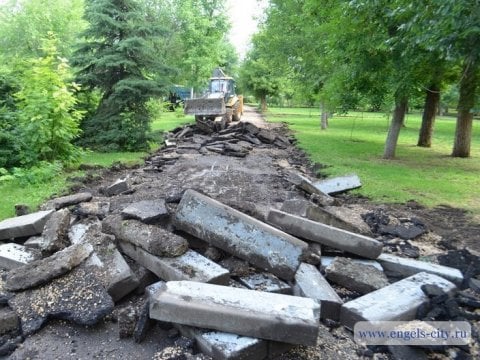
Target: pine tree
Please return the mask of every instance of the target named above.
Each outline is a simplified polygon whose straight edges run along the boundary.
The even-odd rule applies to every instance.
[[[159,95],[163,89],[160,81],[156,79],[162,72],[162,66],[154,50],[155,37],[159,36],[163,30],[148,15],[148,10],[142,6],[143,2],[132,0],[88,0],[86,4],[85,17],[90,25],[84,33],[84,40],[75,53],[71,63],[78,68],[77,81],[87,90],[100,90],[101,96],[98,107],[92,116],[87,117],[82,124],[83,134],[82,145],[99,150],[118,150],[135,151],[147,149],[148,145],[147,133],[149,129],[150,121],[146,106],[147,101],[151,98]]]

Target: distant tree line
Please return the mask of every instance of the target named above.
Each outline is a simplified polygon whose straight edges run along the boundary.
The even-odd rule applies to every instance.
[[[442,97],[450,103],[456,92],[458,115],[452,155],[456,157],[469,157],[474,110],[478,111],[479,101],[478,91],[480,52],[480,0],[417,0],[379,0],[375,1],[347,0],[342,1],[334,0],[271,0],[259,32],[254,36],[252,47],[241,69],[243,87],[251,89],[264,105],[267,96],[282,94],[287,99],[301,99],[307,104],[319,103],[322,111],[321,125],[324,130],[327,126],[326,112],[351,110],[359,107],[374,110],[393,107],[393,117],[386,141],[383,157],[389,159],[394,157],[397,142],[407,109],[423,95],[423,124],[419,132],[418,146],[431,147],[435,119]]]

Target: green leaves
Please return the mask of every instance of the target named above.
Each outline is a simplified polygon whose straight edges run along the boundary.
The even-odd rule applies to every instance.
[[[53,34],[49,32],[49,37],[44,40],[42,47],[46,53],[43,57],[28,61],[22,79],[22,86],[16,97],[18,103],[19,129],[28,147],[24,151],[24,157],[23,161],[25,165],[32,165],[40,161],[47,161],[51,162],[58,160],[67,163],[75,162],[80,154],[80,150],[71,143],[80,134],[79,123],[82,117],[81,113],[75,109],[76,101],[73,88],[69,82],[70,75],[68,65],[65,59],[58,57],[56,45],[58,41]]]

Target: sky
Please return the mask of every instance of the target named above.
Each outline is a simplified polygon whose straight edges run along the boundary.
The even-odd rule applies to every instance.
[[[254,19],[263,13],[263,9],[267,6],[268,0],[227,0],[227,7],[232,24],[232,28],[229,35],[229,38],[242,59],[247,51],[251,36],[257,30],[257,20]]]

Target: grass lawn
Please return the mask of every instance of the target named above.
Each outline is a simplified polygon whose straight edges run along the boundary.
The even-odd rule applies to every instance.
[[[42,203],[54,194],[62,194],[68,187],[68,183],[67,178],[73,176],[82,176],[82,171],[71,169],[55,176],[48,180],[35,183],[22,184],[16,180],[6,181],[0,182],[0,194],[2,194],[2,200],[0,203],[0,220],[14,216],[14,205],[19,203],[29,205],[31,209],[35,209]],[[81,159],[81,164],[96,165],[104,167],[110,167],[113,163],[120,162],[129,165],[141,164],[146,153],[142,152],[124,152],[108,153],[88,152]],[[173,113],[167,112],[161,114],[161,116],[152,122],[152,132],[158,140],[161,140],[161,134],[163,131],[170,130],[180,125],[193,121],[193,117],[186,117],[177,112]],[[152,144],[153,151],[159,144]]]
[[[346,115],[336,115],[329,120],[329,129],[324,131],[320,130],[318,110],[301,108],[270,108],[267,114],[268,122],[286,122],[294,132],[300,147],[306,151],[313,161],[329,166],[321,171],[322,175],[335,176],[357,173],[360,177],[364,186],[356,192],[370,198],[376,202],[404,202],[411,199],[430,207],[443,204],[467,209],[480,217],[480,140],[480,121],[475,120],[470,158],[464,159],[451,157],[456,118],[448,117],[437,117],[432,148],[421,148],[416,146],[421,120],[421,114],[409,114],[406,119],[406,127],[401,130],[395,160],[383,160],[382,155],[390,119],[386,114],[353,112]]]

